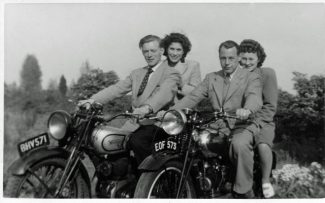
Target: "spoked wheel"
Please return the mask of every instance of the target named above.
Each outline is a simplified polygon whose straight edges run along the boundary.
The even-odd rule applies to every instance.
[[[175,161],[171,161],[166,164],[166,167],[154,172],[145,172],[141,175],[136,188],[134,196],[136,198],[176,198],[176,196],[181,176],[182,168],[182,164]],[[189,176],[185,181],[181,192],[178,198],[195,198],[195,190],[192,181]]]
[[[66,163],[66,160],[57,158],[53,158],[42,161],[30,168],[28,172],[21,176],[12,175],[8,180],[7,186],[4,192],[4,196],[10,197],[27,198],[86,198],[90,196],[89,189],[86,182],[80,174],[78,174],[69,181],[67,183],[60,194],[61,195],[56,196],[54,195],[64,170],[64,167]]]

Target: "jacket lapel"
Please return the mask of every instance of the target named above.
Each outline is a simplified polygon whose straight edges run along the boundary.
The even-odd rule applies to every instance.
[[[178,70],[181,75],[183,75],[186,71],[188,69],[188,65],[186,61],[185,63],[180,62],[176,65],[175,69]]]
[[[162,76],[165,69],[166,64],[164,61],[152,74],[145,88],[143,93],[139,98],[141,102],[145,100],[149,97],[156,87],[160,80],[160,79]]]
[[[227,96],[226,95],[225,103],[227,102],[238,88],[239,84],[241,80],[244,76],[244,72],[243,74],[242,69],[240,66],[238,66],[233,78],[231,80]]]
[[[214,77],[215,82],[213,82],[213,86],[215,93],[216,93],[220,108],[222,106],[223,88],[224,82],[224,78],[219,74],[223,72],[221,71],[220,71],[215,74],[215,79]]]

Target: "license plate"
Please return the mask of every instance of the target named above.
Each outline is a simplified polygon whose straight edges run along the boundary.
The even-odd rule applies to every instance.
[[[165,150],[169,150],[176,151],[177,149],[177,143],[175,141],[169,140],[164,140],[154,143],[154,151],[156,152]]]
[[[44,133],[29,139],[22,142],[21,142],[17,145],[20,156],[21,156],[34,149],[42,146],[49,145],[50,141],[47,133]]]

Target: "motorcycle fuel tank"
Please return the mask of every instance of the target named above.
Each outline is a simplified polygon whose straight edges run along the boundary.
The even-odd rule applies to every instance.
[[[203,149],[216,154],[224,156],[227,156],[228,150],[227,138],[214,131],[214,130],[207,129],[202,131],[199,134],[199,147],[200,145]]]
[[[126,145],[127,137],[130,133],[131,132],[121,130],[121,129],[110,126],[101,125],[96,127],[93,131],[91,136],[91,140],[92,144],[98,153],[109,154],[114,154],[121,153],[126,151]]]

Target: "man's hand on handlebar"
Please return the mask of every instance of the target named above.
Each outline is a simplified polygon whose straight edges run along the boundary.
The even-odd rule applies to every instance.
[[[158,112],[156,116],[159,118],[162,118],[166,112],[167,111],[162,110]]]
[[[89,98],[91,99],[84,100],[80,100],[77,105],[79,108],[82,107],[88,110],[88,108],[89,110],[91,106],[95,101],[96,100]]]
[[[142,118],[146,115],[152,113],[152,108],[148,105],[144,105],[140,107],[134,109],[133,114],[138,114],[140,118]]]
[[[241,108],[243,109],[237,109],[236,111],[236,115],[239,119],[244,120],[248,119],[248,118],[251,113],[251,111],[247,109]]]

